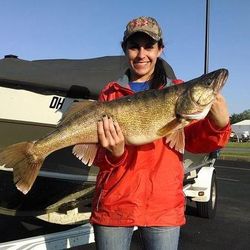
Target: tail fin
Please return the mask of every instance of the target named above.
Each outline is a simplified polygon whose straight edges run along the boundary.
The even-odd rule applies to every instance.
[[[4,168],[13,168],[13,180],[16,185],[17,189],[26,194],[31,188],[38,174],[44,160],[43,158],[40,158],[33,154],[32,153],[32,149],[34,145],[34,142],[22,142],[20,143],[14,144],[10,146],[5,149],[0,151],[0,165],[5,165]]]

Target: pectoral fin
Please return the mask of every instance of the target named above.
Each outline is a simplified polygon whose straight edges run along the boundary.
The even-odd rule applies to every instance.
[[[98,148],[99,147],[95,144],[78,144],[76,145],[75,145],[72,151],[73,154],[86,165],[90,166],[92,165],[96,155]]]
[[[157,134],[162,137],[166,136],[167,135],[172,133],[172,132],[177,130],[181,128],[182,126],[182,122],[181,122],[177,119],[175,119],[173,120],[160,129],[158,130]]]
[[[166,139],[166,143],[169,143],[170,148],[174,148],[177,151],[183,154],[184,153],[185,145],[185,139],[184,128],[188,123],[189,125],[190,121],[183,119],[178,119],[176,118],[169,123],[167,124],[158,131],[158,135],[162,136],[163,138],[165,135]]]
[[[174,148],[177,151],[183,154],[184,154],[185,144],[185,138],[184,129],[182,128],[166,136],[166,143],[168,143],[170,148]]]

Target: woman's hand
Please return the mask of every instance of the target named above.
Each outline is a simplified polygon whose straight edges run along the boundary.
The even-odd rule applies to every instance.
[[[98,137],[100,145],[110,151],[113,157],[118,157],[122,156],[125,150],[125,140],[122,132],[118,123],[111,118],[105,115],[104,115],[102,119],[98,121],[97,128]]]
[[[208,115],[209,117],[215,124],[217,126],[220,128],[224,128],[229,122],[229,113],[226,102],[225,98],[220,94],[217,94],[216,98],[212,106]]]

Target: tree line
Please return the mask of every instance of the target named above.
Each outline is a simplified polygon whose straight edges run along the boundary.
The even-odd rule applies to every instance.
[[[243,120],[250,119],[250,109],[243,111],[242,113],[236,114],[235,113],[230,116],[230,120],[231,124],[233,124],[239,122]]]

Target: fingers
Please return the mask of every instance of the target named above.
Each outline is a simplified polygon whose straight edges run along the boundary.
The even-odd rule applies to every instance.
[[[108,140],[106,139],[106,135],[104,130],[103,121],[101,120],[99,120],[97,124],[97,128],[98,138],[101,145],[105,148],[108,146]]]
[[[226,111],[227,107],[226,101],[224,97],[220,94],[217,94],[217,95],[214,102],[212,106],[212,109],[215,113],[216,111],[218,112],[219,110]]]
[[[117,122],[105,115],[106,116],[103,116],[102,120],[99,120],[97,126],[98,137],[101,145],[104,147],[114,146],[124,140],[123,134],[119,125]]]
[[[215,101],[215,103],[220,103],[218,104],[223,103],[224,104],[225,103],[225,99],[219,92],[216,96]]]
[[[108,141],[110,146],[114,146],[115,145],[115,141],[117,136],[116,135],[116,131],[114,126],[113,123],[112,119],[108,118],[110,117],[104,116],[103,119],[103,126],[105,134],[105,136],[107,140]]]
[[[114,119],[113,123],[116,133],[116,134],[120,140],[121,139],[124,140],[124,137],[121,129],[117,121],[115,120]]]
[[[211,108],[210,113],[210,117],[215,123],[218,127],[222,128],[226,126],[228,124],[229,120],[229,112],[228,110],[226,101],[224,97],[220,94],[218,94]]]
[[[121,129],[118,123],[105,115],[105,117],[104,115],[100,121],[99,119],[97,126],[97,130],[99,142],[101,145],[103,147],[110,151],[113,156],[115,157],[119,157],[124,153],[125,149],[125,142],[123,134]]]

